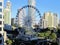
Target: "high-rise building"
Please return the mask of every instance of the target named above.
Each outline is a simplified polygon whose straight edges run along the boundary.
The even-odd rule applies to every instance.
[[[54,15],[53,18],[54,21],[53,22],[54,27],[57,28],[58,26],[58,22],[59,24],[58,20],[58,16],[55,12],[53,15]]]
[[[60,25],[60,18],[58,22],[59,22]]]
[[[58,25],[59,30],[60,28],[60,20],[59,18]]]
[[[49,12],[45,12],[47,13],[44,13],[44,19],[47,20],[48,24],[47,22],[48,27],[53,27],[53,13]]]
[[[6,8],[4,10],[4,24],[11,25],[11,2],[8,0],[6,6]]]
[[[35,26],[35,9],[34,9],[30,7],[28,9],[28,15],[31,19],[31,26],[33,27],[34,24]],[[36,3],[35,5],[35,0],[28,0],[28,5],[34,6],[35,8]]]
[[[42,28],[47,28],[48,24],[47,26],[47,20],[45,20],[43,16],[42,16],[40,20],[40,24],[39,22],[40,26],[40,28],[44,29]]]
[[[23,27],[25,19],[26,14],[25,9],[22,9],[21,12],[19,8],[18,11],[16,18],[16,22],[19,27]]]
[[[54,27],[55,29],[58,25],[58,17],[56,13],[49,12],[45,12],[47,13],[44,13],[43,18],[44,16],[44,23],[46,20],[47,22],[46,21],[47,26],[48,27]],[[46,27],[46,25],[44,26],[42,27]]]
[[[16,25],[16,18],[12,18],[11,21],[11,25],[14,26]]]
[[[4,38],[3,34],[4,36],[3,26],[4,28],[4,22],[3,24],[4,20],[3,17],[4,13],[3,15],[3,10],[4,6],[3,8],[4,4],[4,0],[0,0],[0,45],[3,45],[4,43],[3,36]]]

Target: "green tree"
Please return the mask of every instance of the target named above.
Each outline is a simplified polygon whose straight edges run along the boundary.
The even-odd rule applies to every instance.
[[[56,42],[57,35],[55,33],[51,33],[50,38],[53,42]]]
[[[38,33],[38,36],[41,37],[45,37],[43,31],[42,33]]]
[[[12,39],[11,41],[10,39],[5,42],[9,45],[13,44],[12,43]]]
[[[44,34],[45,38],[48,38],[51,33],[51,31],[46,31]]]

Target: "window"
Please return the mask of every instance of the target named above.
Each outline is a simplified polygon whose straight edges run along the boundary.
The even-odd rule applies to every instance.
[[[0,18],[2,18],[2,15],[0,13]]]
[[[0,21],[0,26],[2,23],[2,21]]]
[[[2,2],[0,2],[0,6],[2,6]]]
[[[2,12],[2,8],[0,8],[0,12]]]
[[[0,45],[2,42],[2,40],[0,40]]]
[[[2,34],[0,34],[0,37],[2,37]]]
[[[0,27],[0,32],[2,29],[2,27]]]

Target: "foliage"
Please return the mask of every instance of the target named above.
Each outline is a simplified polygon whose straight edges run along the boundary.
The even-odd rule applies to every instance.
[[[38,36],[41,37],[45,37],[46,39],[50,39],[54,42],[55,40],[56,42],[57,34],[53,32],[52,31],[53,28],[49,29],[50,28],[44,29],[48,31],[38,33]]]
[[[54,41],[56,41],[57,35],[54,33],[50,33],[52,34],[48,37]]]
[[[10,39],[5,42],[10,45],[12,44],[12,39],[11,41]]]
[[[38,33],[39,38],[40,37],[44,37],[44,33]]]
[[[44,34],[46,38],[50,36],[49,35],[52,33],[50,31],[46,31]]]

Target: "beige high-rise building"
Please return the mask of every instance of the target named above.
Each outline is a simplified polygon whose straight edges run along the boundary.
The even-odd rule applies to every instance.
[[[44,13],[44,19],[47,20],[48,24],[47,22],[48,27],[53,27],[53,13],[49,12],[45,12],[47,13]]]
[[[6,4],[6,8],[4,10],[4,24],[7,25],[11,25],[11,2],[8,0]]]
[[[48,21],[47,22],[47,27],[52,27],[56,28],[58,25],[58,17],[56,13],[49,12],[45,12],[47,13],[44,13],[44,20]]]

